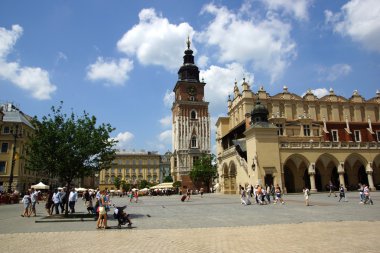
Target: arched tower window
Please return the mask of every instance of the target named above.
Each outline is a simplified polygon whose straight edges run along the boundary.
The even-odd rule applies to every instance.
[[[191,148],[197,148],[197,137],[195,136],[194,135],[191,139]]]
[[[196,119],[197,117],[197,115],[196,110],[192,110],[190,113],[190,119]]]

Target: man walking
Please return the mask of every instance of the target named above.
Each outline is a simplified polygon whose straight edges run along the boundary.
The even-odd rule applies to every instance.
[[[54,203],[55,213],[58,214],[59,214],[59,206],[61,202],[60,193],[59,191],[58,193],[58,189],[55,189],[52,199],[53,203]]]
[[[75,213],[75,204],[78,198],[77,191],[76,193],[75,188],[72,188],[70,193],[69,196],[69,203],[70,211],[71,213]]]
[[[38,201],[38,193],[33,187],[31,190],[31,196],[30,194],[31,200],[31,212],[30,214],[31,216],[33,212],[33,216],[36,216],[36,204],[40,203]]]
[[[333,185],[332,181],[329,181],[329,193],[328,197],[330,197],[332,193],[335,195],[336,198],[337,196],[334,189],[335,186]]]

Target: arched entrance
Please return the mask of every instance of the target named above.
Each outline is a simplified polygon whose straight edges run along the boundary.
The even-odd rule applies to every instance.
[[[326,191],[329,189],[328,186],[330,182],[330,180],[337,189],[340,184],[339,179],[339,175],[337,169],[337,168],[339,164],[338,160],[333,156],[331,154],[325,153],[321,155],[317,158],[316,165],[316,187],[318,191]]]
[[[294,154],[289,157],[286,161],[284,165],[284,178],[286,190],[289,193],[297,192],[301,192],[305,186],[310,186],[310,178],[308,174],[309,161],[303,156],[298,154]]]
[[[344,165],[345,171],[347,174],[347,181],[346,185],[347,189],[352,190],[356,190],[358,187],[359,182],[360,183],[369,185],[368,184],[368,176],[367,176],[365,168],[367,164],[367,161],[360,155],[356,153],[353,153],[346,158]]]
[[[379,189],[380,191],[380,155],[379,155],[377,156],[376,156],[372,164],[373,174],[372,173],[373,177],[374,185],[378,191]]]
[[[233,162],[234,161],[230,162],[229,174],[230,186],[230,193],[232,194],[236,194],[237,192],[236,182],[236,178],[237,172],[235,163]]]
[[[285,185],[287,192],[290,193],[295,192],[294,173],[293,175],[292,169],[288,168],[290,167],[285,167],[284,169]]]

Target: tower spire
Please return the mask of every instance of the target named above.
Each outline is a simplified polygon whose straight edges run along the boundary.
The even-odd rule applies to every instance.
[[[187,40],[186,44],[187,42],[187,48],[190,49],[191,43],[189,37],[189,36],[188,34]]]

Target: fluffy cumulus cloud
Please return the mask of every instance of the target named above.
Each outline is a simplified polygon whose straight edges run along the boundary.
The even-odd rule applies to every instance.
[[[324,88],[319,88],[315,89],[312,89],[311,92],[316,96],[319,98],[320,98],[329,94],[329,93],[328,89]],[[302,98],[306,93],[306,92],[302,94]]]
[[[237,82],[240,90],[241,90],[242,77],[247,76],[246,81],[251,84],[253,83],[253,74],[248,72],[241,64],[237,63],[232,63],[225,66],[226,67],[221,67],[212,65],[206,70],[201,70],[200,74],[204,79],[206,83],[205,90],[205,100],[210,102],[210,113],[215,114],[225,113],[227,110],[227,103],[228,95],[233,93],[234,85],[234,80],[241,80]]]
[[[166,90],[163,100],[164,104],[166,107],[171,108],[174,101],[175,95],[173,91],[167,90]]]
[[[330,67],[319,67],[317,70],[320,77],[319,79],[323,81],[332,81],[330,82],[337,80],[337,79],[348,75],[352,70],[351,66],[347,64],[336,64]]]
[[[218,7],[212,4],[208,4],[203,9],[202,13],[208,13],[216,16],[209,24],[204,31],[199,34],[199,40],[212,46],[216,46],[219,49],[217,55],[219,62],[226,63],[232,62],[247,63],[251,63],[256,71],[264,71],[270,75],[272,83],[279,79],[287,67],[296,56],[296,45],[290,35],[291,29],[291,25],[283,22],[274,15],[269,15],[265,18],[260,20],[256,20],[252,18],[246,20],[242,18],[242,15],[236,14],[224,7]]]
[[[154,9],[142,9],[139,14],[139,23],[123,35],[123,37],[118,41],[117,46],[118,50],[130,56],[136,56],[139,62],[144,65],[158,65],[170,70],[177,69],[182,63],[181,61],[184,49],[186,45],[185,40],[188,35],[193,36],[194,32],[192,27],[188,23],[172,24],[165,18],[160,15],[158,15]]]
[[[162,144],[171,144],[172,138],[172,131],[171,129],[169,130],[164,131],[159,134],[158,139],[161,143]]]
[[[118,141],[117,146],[118,148],[122,148],[126,149],[130,148],[131,141],[133,140],[134,136],[133,134],[127,131],[126,132],[122,132],[117,135],[117,136],[113,139]]]
[[[264,4],[269,10],[278,11],[283,11],[285,14],[290,15],[294,17],[299,20],[308,20],[308,10],[312,2],[311,0],[291,0],[293,1],[285,0],[261,0]]]
[[[129,72],[133,69],[133,61],[126,58],[118,59],[120,60],[111,59],[107,61],[102,58],[103,57],[98,57],[97,61],[93,64],[89,65],[87,68],[87,79],[94,81],[100,81],[98,80],[104,81],[108,84],[115,85],[122,85],[128,80],[129,76],[128,77]]]
[[[159,120],[160,123],[163,128],[165,128],[169,126],[171,126],[172,122],[172,116],[170,115],[167,116]]]
[[[378,0],[352,0],[342,6],[340,12],[334,13],[329,10],[325,10],[325,17],[326,23],[331,24],[333,27],[334,31],[344,36],[351,37],[353,41],[363,44],[367,49],[380,52],[380,5]]]
[[[50,82],[49,73],[45,70],[41,68],[37,67],[20,66],[19,62],[8,62],[7,57],[12,51],[17,41],[22,34],[23,30],[21,26],[17,25],[13,25],[10,31],[0,26],[0,79],[4,80],[9,81],[14,84],[20,88],[25,90],[31,92],[32,96],[33,97],[39,100],[43,100],[50,99],[52,94],[54,93],[57,88],[55,85]]]

